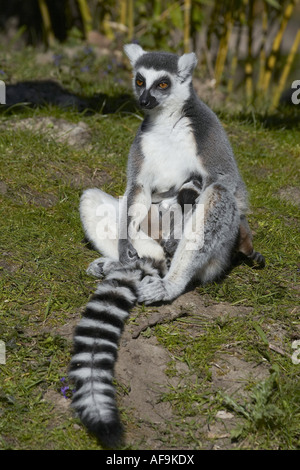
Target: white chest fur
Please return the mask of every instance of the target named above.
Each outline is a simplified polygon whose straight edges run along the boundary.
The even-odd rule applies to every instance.
[[[166,119],[162,116],[153,123],[151,129],[143,135],[141,143],[144,159],[139,177],[139,183],[152,192],[154,188],[158,192],[168,191],[172,187],[179,188],[192,173],[199,173],[204,177],[205,171],[201,165],[201,161],[197,153],[196,143],[191,129],[189,119],[185,117],[181,118],[174,114]]]

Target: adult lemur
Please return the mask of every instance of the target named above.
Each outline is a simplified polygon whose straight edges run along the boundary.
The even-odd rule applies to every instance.
[[[86,190],[81,199],[80,210],[81,218],[87,238],[104,257],[98,259],[89,266],[88,273],[105,278],[88,304],[74,335],[74,354],[71,362],[70,375],[76,382],[76,392],[73,399],[73,405],[85,425],[107,445],[115,446],[120,439],[121,429],[112,382],[119,338],[129,311],[136,301],[148,304],[160,301],[171,301],[183,293],[192,281],[203,283],[216,279],[230,266],[233,250],[238,251],[264,265],[264,257],[253,250],[251,233],[246,219],[247,205],[247,194],[225,132],[215,114],[196,96],[192,84],[192,74],[197,61],[194,53],[178,55],[160,52],[145,52],[139,45],[132,44],[124,46],[133,68],[133,89],[141,107],[145,112],[145,118],[137,133],[129,154],[126,191],[122,203],[98,189]],[[144,229],[148,214],[161,221],[162,215],[173,213],[174,205],[190,209],[181,213],[180,222],[173,222],[167,231],[159,230],[158,236],[153,236]],[[180,237],[173,235],[179,226]]]

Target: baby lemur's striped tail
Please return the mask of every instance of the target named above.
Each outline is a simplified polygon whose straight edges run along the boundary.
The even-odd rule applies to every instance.
[[[109,271],[103,282],[99,284],[94,295],[90,299],[81,320],[75,330],[73,355],[70,366],[69,377],[75,383],[76,391],[73,396],[72,405],[78,414],[81,420],[88,430],[95,434],[106,447],[114,447],[119,445],[122,439],[122,427],[119,416],[113,383],[114,375],[114,368],[117,357],[118,344],[127,318],[130,311],[137,301],[137,288],[140,281],[145,275],[158,276],[163,275],[163,265],[155,265],[152,260],[139,259],[133,266],[125,267],[118,262],[107,262],[105,271]]]

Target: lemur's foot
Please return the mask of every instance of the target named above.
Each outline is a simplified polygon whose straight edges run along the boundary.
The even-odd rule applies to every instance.
[[[254,250],[250,256],[247,257],[256,263],[260,268],[264,268],[265,266],[265,260],[264,256],[260,253]]]
[[[119,260],[115,260],[108,258],[104,257],[100,257],[93,261],[88,267],[86,271],[87,274],[98,278],[102,278],[108,274],[112,269],[116,269],[120,264]]]
[[[163,301],[169,301],[173,300],[174,296],[171,288],[169,283],[163,279],[150,276],[146,276],[141,282],[138,288],[138,302],[143,303],[147,305],[158,302]]]

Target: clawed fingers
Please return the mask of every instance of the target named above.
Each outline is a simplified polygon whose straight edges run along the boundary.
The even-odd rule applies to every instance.
[[[150,276],[146,276],[140,284],[138,291],[138,302],[143,303],[147,305],[157,302],[161,301],[168,300],[166,291],[163,280],[159,279]]]
[[[87,269],[86,272],[88,275],[98,277],[96,278],[100,278],[104,276],[104,272],[103,267],[104,262],[102,258],[98,258],[91,263],[90,264]]]

